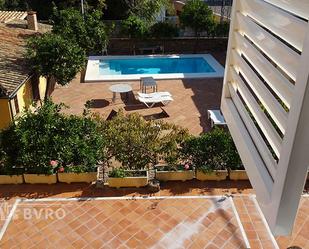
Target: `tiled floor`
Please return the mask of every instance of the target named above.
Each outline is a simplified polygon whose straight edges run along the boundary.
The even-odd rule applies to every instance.
[[[174,101],[163,107],[170,117],[162,119],[189,129],[192,134],[199,134],[210,129],[210,124],[207,118],[207,109],[216,109],[220,108],[221,90],[222,88],[223,78],[218,79],[172,80],[162,80],[158,81],[158,91],[169,91],[173,96]],[[81,83],[81,76],[79,75],[67,86],[63,87],[57,86],[52,95],[52,99],[58,103],[62,102],[71,107],[64,112],[76,114],[82,114],[85,103],[89,100],[93,101],[91,111],[100,113],[104,119],[109,115],[112,110],[117,110],[122,109],[126,112],[137,112],[144,116],[157,115],[162,112],[159,104],[152,108],[148,108],[143,104],[137,101],[134,96],[139,90],[139,82],[124,82],[131,85],[134,91],[130,95],[127,101],[123,96],[122,100],[117,94],[118,99],[115,104],[111,103],[112,95],[108,87],[118,82],[108,83],[110,82],[92,83]]]
[[[114,190],[109,188],[97,189],[85,184],[42,185],[39,187],[31,185],[9,186],[0,186],[1,203],[1,212],[4,205],[8,210],[4,213],[5,219],[17,198],[60,198],[61,201],[41,201],[22,203],[18,205],[14,216],[8,226],[0,243],[0,248],[133,248],[136,244],[141,246],[134,248],[191,248],[237,248],[244,248],[244,237],[240,232],[240,227],[236,220],[230,201],[214,202],[214,195],[231,195],[236,210],[251,248],[279,248],[274,245],[274,240],[268,232],[257,208],[249,183],[232,182],[224,183],[190,181],[179,184],[174,182],[170,184],[166,183],[162,185],[162,190],[150,198],[159,198],[163,196],[172,196],[177,199],[152,200],[143,198],[150,195],[145,188],[138,189]],[[309,248],[309,239],[308,226],[309,222],[308,203],[309,198],[303,196],[292,236],[276,238],[279,246],[284,249],[290,246],[297,246],[304,249]],[[69,197],[79,197],[84,198],[88,197],[99,197],[99,200],[77,201],[64,201],[63,199]],[[101,196],[119,196],[117,200],[102,200]],[[0,236],[4,223],[4,219],[0,224]],[[64,213],[64,219],[55,219],[56,214],[61,218]],[[213,195],[210,199],[200,198],[203,197]],[[118,200],[125,197],[132,200]],[[122,241],[125,246],[117,246]],[[190,243],[185,245],[180,247],[180,243]],[[194,231],[198,231],[198,236],[194,235]]]
[[[247,235],[251,248],[260,249],[268,249],[275,248],[272,239],[271,234],[268,232],[266,227],[258,210],[257,204],[255,202],[255,197],[251,195],[252,196],[243,196],[239,195],[234,197],[234,203],[245,231]]]
[[[77,201],[23,202],[18,205],[13,218],[1,242],[1,248],[232,248],[247,248],[232,208],[232,201],[228,198],[212,198],[189,198],[138,200],[99,200]]]

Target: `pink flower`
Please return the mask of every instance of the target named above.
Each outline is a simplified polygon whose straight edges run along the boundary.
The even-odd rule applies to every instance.
[[[58,161],[56,160],[52,160],[51,159],[50,164],[52,167],[57,167],[58,163]]]
[[[64,172],[64,167],[62,165],[58,170],[59,174],[60,173]]]
[[[190,168],[189,164],[185,164],[184,167],[185,170],[189,170]]]

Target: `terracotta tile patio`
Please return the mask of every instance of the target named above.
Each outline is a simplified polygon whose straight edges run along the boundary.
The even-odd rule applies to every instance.
[[[95,200],[77,201],[23,202],[18,205],[14,216],[1,242],[1,248],[232,248],[247,248],[229,198],[212,198],[202,198],[135,200]]]
[[[173,96],[174,101],[166,106],[163,106],[158,104],[154,107],[149,109],[143,104],[137,101],[134,95],[139,91],[140,84],[138,81],[124,82],[132,85],[133,92],[129,94],[129,98],[127,100],[124,95],[120,98],[117,94],[117,99],[115,103],[111,102],[112,98],[112,94],[109,88],[112,84],[117,84],[117,82],[82,83],[81,75],[78,75],[68,86],[62,87],[58,85],[52,95],[52,99],[57,103],[62,102],[71,107],[64,112],[81,115],[83,111],[85,103],[89,100],[93,101],[91,111],[99,113],[105,118],[109,115],[112,110],[117,110],[122,109],[127,113],[137,112],[144,116],[157,115],[162,112],[161,106],[167,113],[170,117],[162,119],[189,129],[192,134],[198,134],[210,130],[210,124],[207,118],[207,109],[219,109],[220,105],[221,93],[223,80],[222,78],[179,80],[161,80],[157,81],[158,87],[158,91],[169,91]]]
[[[240,233],[240,227],[235,218],[235,214],[231,208],[230,202],[216,202],[213,195],[232,196],[233,202],[251,248],[286,248],[290,246],[297,246],[301,248],[309,248],[308,217],[309,198],[304,196],[301,202],[292,236],[275,238],[280,247],[275,247],[274,240],[268,232],[257,208],[251,187],[248,182],[208,182],[191,181],[179,184],[175,182],[162,184],[161,192],[151,195],[145,188],[137,189],[122,189],[118,190],[108,188],[98,189],[86,184],[64,184],[48,186],[44,185],[36,186],[32,185],[6,186],[0,186],[1,207],[8,206],[3,214],[6,219],[16,198],[48,198],[55,201],[40,201],[23,203],[18,205],[12,220],[9,224],[0,243],[0,248],[134,248],[134,244],[140,244],[139,248],[190,248],[187,244],[182,247],[179,246],[180,237],[191,235],[190,239],[182,240],[193,248],[246,248],[243,244],[244,238]],[[115,196],[130,196],[131,200],[112,200],[62,201],[56,201],[52,198],[80,197],[84,198],[88,197]],[[45,219],[52,210],[56,212],[60,208],[65,210],[65,217],[59,220],[52,216]],[[145,199],[144,196],[152,196],[156,198],[163,196],[175,196],[172,198],[178,198],[182,196],[191,196],[187,199],[171,199],[155,200]],[[198,237],[191,234],[197,228],[203,230],[198,230]],[[169,236],[175,236],[179,239],[168,240]],[[0,225],[0,229],[4,227],[4,220],[2,219]],[[199,198],[207,195],[213,198]],[[226,236],[231,236],[228,244]],[[186,229],[180,224],[187,224]],[[132,200],[133,196],[139,199]],[[33,216],[30,220],[29,213]],[[188,229],[188,224],[193,227]],[[58,211],[60,216],[64,214]],[[308,184],[305,189],[308,190]]]
[[[224,197],[188,197],[184,198],[174,197],[158,197],[150,199],[144,198],[88,199],[76,200],[59,199],[37,200],[25,200],[18,204],[11,221],[0,243],[0,248],[232,248],[285,248],[292,246],[302,248],[308,248],[309,244],[308,229],[308,213],[305,218],[303,212],[308,206],[309,197],[303,197],[294,230],[290,237],[277,237],[278,246],[267,229],[254,202],[254,195],[237,195],[232,198]],[[236,216],[240,218],[238,222]],[[302,220],[302,225],[298,223]],[[241,232],[241,226],[244,232]]]

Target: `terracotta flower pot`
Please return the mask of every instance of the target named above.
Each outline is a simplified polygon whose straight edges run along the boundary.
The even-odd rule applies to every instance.
[[[69,172],[71,173],[58,173],[58,181],[61,182],[65,183],[80,182],[84,182],[89,183],[93,182],[97,180],[97,172],[93,172],[77,173],[73,173]]]
[[[48,175],[42,174],[24,174],[24,177],[25,183],[36,184],[53,184],[57,182],[57,175],[55,174]]]
[[[196,177],[196,179],[203,181],[209,180],[214,181],[219,181],[226,180],[226,179],[228,175],[228,171],[226,170],[217,170],[207,173],[205,173],[201,171],[197,170]]]
[[[23,175],[0,175],[0,184],[20,184],[24,183]]]
[[[192,180],[194,177],[194,171],[192,170],[187,170],[185,171],[156,171],[156,179],[162,181],[181,181]]]

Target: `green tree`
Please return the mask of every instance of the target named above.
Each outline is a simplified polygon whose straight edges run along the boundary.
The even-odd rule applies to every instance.
[[[129,13],[137,16],[150,22],[153,22],[162,9],[170,9],[171,7],[171,2],[168,0],[126,0],[129,9]]]
[[[146,36],[148,34],[149,30],[149,23],[148,23],[143,19],[135,15],[130,15],[126,20],[122,21],[122,32],[126,35],[127,35],[131,38],[142,38]]]
[[[43,35],[31,38],[27,44],[27,52],[26,57],[30,66],[34,71],[37,75],[44,76],[48,79],[48,84],[50,84],[50,79],[53,77],[56,81],[58,83],[62,85],[68,84],[85,65],[85,54],[82,48],[81,48],[73,42],[59,35],[50,33],[47,33]]]
[[[106,47],[108,39],[108,29],[105,25],[102,20],[102,11],[94,11],[86,13],[84,17],[82,15],[79,10],[72,9],[60,10],[58,13],[56,10],[53,20],[54,20],[53,31],[55,33],[72,40],[85,50],[86,54],[93,53],[102,53],[103,49]]]
[[[213,29],[214,25],[214,20],[212,11],[203,0],[188,0],[183,8],[183,10],[180,16],[180,22],[181,22],[183,26],[192,28],[195,33],[195,36],[199,36],[201,32],[205,31],[209,34]]]

